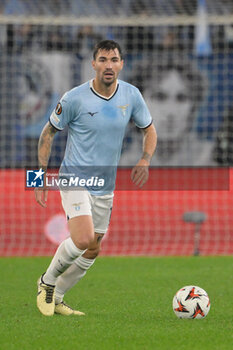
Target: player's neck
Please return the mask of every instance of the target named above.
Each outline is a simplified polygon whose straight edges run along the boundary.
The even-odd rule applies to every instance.
[[[110,85],[109,86],[102,83],[98,80],[97,79],[93,79],[92,84],[94,89],[98,94],[107,98],[108,98],[112,95],[113,95],[116,90],[118,82],[117,80],[115,81]]]

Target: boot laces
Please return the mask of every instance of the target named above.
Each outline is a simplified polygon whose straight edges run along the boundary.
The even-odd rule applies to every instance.
[[[46,286],[45,288],[46,292],[46,296],[45,300],[46,298],[46,303],[52,303],[54,291],[54,287]]]

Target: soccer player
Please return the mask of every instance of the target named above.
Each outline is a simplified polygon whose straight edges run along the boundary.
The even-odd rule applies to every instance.
[[[47,270],[38,280],[38,287],[37,306],[43,315],[49,316],[55,313],[66,315],[83,315],[78,311],[74,310],[63,301],[64,294],[82,278],[93,264],[100,250],[101,239],[108,229],[113,200],[113,192],[115,183],[116,169],[120,156],[125,129],[131,117],[136,125],[143,130],[144,134],[142,149],[142,154],[138,156],[139,161],[132,170],[131,176],[133,183],[141,187],[147,181],[149,164],[156,147],[157,137],[150,113],[139,90],[135,87],[123,81],[118,80],[118,76],[123,67],[123,61],[121,47],[113,40],[104,40],[95,46],[92,64],[95,71],[95,78],[65,93],[44,128],[41,134],[38,147],[39,167],[46,171],[55,133],[68,125],[68,136],[65,154],[60,171],[67,173],[81,169],[89,176],[94,167],[104,171],[110,169],[111,176],[107,176],[107,188],[98,187],[85,190],[61,189],[62,204],[67,217],[70,237],[60,244]],[[35,192],[36,200],[42,207],[46,207],[48,193],[46,189],[37,188]]]

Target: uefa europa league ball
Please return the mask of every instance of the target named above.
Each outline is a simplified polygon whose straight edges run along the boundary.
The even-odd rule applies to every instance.
[[[173,308],[174,312],[178,318],[195,319],[201,319],[207,316],[210,309],[210,301],[207,292],[203,289],[197,286],[186,286],[177,291],[173,299]]]

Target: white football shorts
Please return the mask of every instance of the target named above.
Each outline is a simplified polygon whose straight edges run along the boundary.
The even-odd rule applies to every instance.
[[[84,215],[88,215],[92,216],[94,227],[95,232],[103,234],[107,232],[110,220],[113,202],[114,193],[101,196],[96,196],[92,195],[86,190],[61,190],[60,192],[62,201],[62,205],[68,219],[78,216]]]

